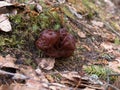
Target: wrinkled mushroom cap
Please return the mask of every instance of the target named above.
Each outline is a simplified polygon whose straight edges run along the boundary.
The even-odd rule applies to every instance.
[[[57,41],[59,37],[59,34],[58,33],[51,30],[44,30],[40,35],[39,39],[36,41],[36,45],[39,49],[44,50],[45,50],[53,46]]]
[[[72,55],[75,49],[75,45],[76,41],[73,35],[67,32],[68,31],[64,28],[62,29],[58,30],[60,31],[48,30],[44,30],[40,35],[40,36],[36,42],[36,46],[43,51],[44,51],[44,53],[48,56],[57,58],[62,57],[68,57]]]

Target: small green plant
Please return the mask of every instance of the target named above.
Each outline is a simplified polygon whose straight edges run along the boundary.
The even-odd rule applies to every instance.
[[[24,44],[24,40],[17,39],[17,36],[13,35],[9,36],[7,35],[5,36],[1,35],[0,38],[0,42],[1,40],[0,45],[0,47],[1,51],[4,47],[13,48],[19,48],[21,47],[19,46]]]
[[[34,69],[36,66],[36,64],[32,61],[34,60],[28,59],[26,61],[25,59],[25,64],[26,64],[33,67]]]
[[[105,80],[106,79],[108,74],[110,74],[114,73],[112,70],[104,66],[99,66],[93,65],[91,66],[85,66],[84,68],[85,72],[86,72],[91,75],[91,74],[95,74],[99,77]],[[113,79],[112,77],[111,79]]]
[[[91,19],[92,19],[95,13],[95,8],[96,8],[94,4],[93,5],[93,1],[91,2],[88,0],[82,0],[83,5],[85,6],[88,13],[86,16],[86,18]]]
[[[116,45],[120,45],[120,41],[118,37],[116,38],[115,38],[114,42]]]

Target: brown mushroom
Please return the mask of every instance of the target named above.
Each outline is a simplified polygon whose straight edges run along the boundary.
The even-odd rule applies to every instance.
[[[59,34],[58,33],[53,31],[54,30],[44,30],[40,35],[40,36],[36,42],[36,46],[40,49],[43,50],[47,50],[49,48],[53,47],[59,38]]]
[[[72,55],[75,49],[75,45],[76,41],[73,35],[67,32],[68,31],[64,28],[62,29],[58,30],[60,31],[48,30],[44,30],[40,35],[40,36],[36,42],[36,46],[43,51],[44,51],[44,53],[48,56],[57,58],[62,57],[68,57]]]

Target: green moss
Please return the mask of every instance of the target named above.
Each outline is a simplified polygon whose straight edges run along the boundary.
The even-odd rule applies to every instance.
[[[52,12],[48,11],[50,10],[48,9],[49,10],[42,13],[39,15],[35,16],[28,13],[29,14],[23,14],[25,13],[14,15],[16,16],[10,16],[10,19],[12,26],[13,31],[8,34],[7,33],[4,35],[1,34],[0,39],[1,40],[0,45],[1,51],[3,47],[19,48],[23,49],[27,47],[25,46],[30,46],[28,45],[34,46],[34,43],[36,39],[39,35],[40,31],[44,30],[45,29],[53,29],[57,30],[63,26],[61,16],[59,15],[60,14],[54,11]]]
[[[84,68],[85,72],[86,72],[91,75],[91,74],[95,74],[102,79],[106,80],[108,76],[106,75],[116,73],[114,71],[104,66],[101,66],[93,65],[91,66],[84,66]],[[115,80],[115,76],[114,78],[112,77],[110,77],[110,80]]]
[[[118,37],[116,38],[115,38],[114,42],[116,45],[120,45],[120,41]]]
[[[120,30],[120,25],[119,27],[118,22],[110,21],[112,27],[116,30]]]
[[[70,12],[69,8],[67,6],[63,6],[63,8],[61,5],[61,10],[63,11],[65,15],[73,19],[75,19],[75,18],[74,14]]]
[[[95,16],[96,16],[100,17],[102,21],[104,21],[106,17],[105,18],[106,15],[102,9],[102,8],[95,4],[94,1],[95,0],[88,1],[90,0],[82,0],[83,5],[85,6],[88,13],[87,17],[89,18],[87,19],[91,19]],[[103,5],[103,1],[99,1],[102,3]]]
[[[41,31],[47,29],[52,29],[57,30],[61,28],[61,27],[65,27],[65,22],[66,22],[65,18],[61,12],[57,11],[52,11],[51,8],[44,8],[43,12],[37,15],[35,15],[32,13],[33,11],[31,8],[31,12],[25,12],[25,10],[22,14],[22,12],[14,16],[10,16],[9,18],[12,26],[12,31],[7,33],[0,33],[0,53],[3,54],[11,54],[15,56],[19,59],[21,59],[22,55],[26,60],[24,62],[25,64],[30,65],[34,67],[35,67],[35,64],[33,60],[34,59],[38,57],[44,57],[43,53],[35,47],[35,42],[39,36]],[[26,52],[29,52],[28,55],[26,55]],[[18,50],[15,50],[16,49]]]

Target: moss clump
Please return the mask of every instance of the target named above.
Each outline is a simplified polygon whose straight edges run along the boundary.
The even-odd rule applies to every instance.
[[[85,71],[86,72],[91,75],[91,74],[95,74],[99,77],[104,80],[107,80],[108,75],[107,77],[107,75],[115,73],[114,71],[109,68],[108,68],[104,66],[101,66],[94,65],[90,66],[84,66],[83,68]],[[110,77],[110,80],[115,80],[117,78],[115,77]]]
[[[62,16],[62,15],[63,14],[59,15],[59,12],[55,11],[51,11],[51,9],[48,9],[44,11],[40,14],[36,13],[36,12],[31,10],[31,12],[25,12],[18,14],[14,16],[10,16],[10,19],[12,26],[13,31],[8,33],[1,33],[0,39],[1,41],[0,46],[0,50],[3,51],[3,48],[9,47],[10,48],[14,48],[27,49],[34,48],[34,42],[39,35],[40,32],[45,29],[52,29],[57,30],[62,27],[63,27],[64,19]]]
[[[54,12],[51,8],[44,9],[44,11],[43,12],[39,14],[35,11],[32,9],[27,7],[24,11],[14,16],[10,16],[9,18],[12,26],[12,31],[7,33],[3,32],[0,32],[0,50],[1,54],[6,55],[6,54],[10,54],[15,55],[18,60],[18,64],[20,60],[20,63],[30,65],[34,67],[35,67],[35,64],[33,60],[34,60],[38,57],[42,57],[44,56],[41,51],[36,48],[35,43],[36,40],[39,36],[41,31],[45,29],[52,29],[57,30],[62,27],[63,27],[65,22],[64,18],[62,14],[58,14],[61,12],[55,10]],[[30,55],[25,55],[28,54]],[[22,61],[23,59],[23,63]]]

